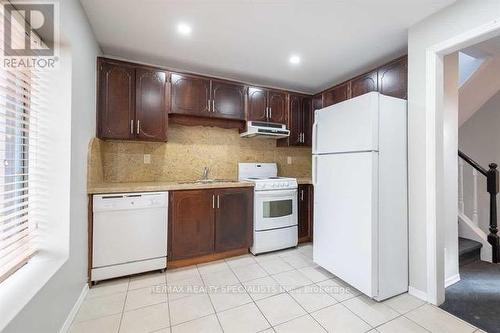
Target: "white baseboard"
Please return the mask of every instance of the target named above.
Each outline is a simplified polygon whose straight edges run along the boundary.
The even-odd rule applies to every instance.
[[[88,284],[86,282],[77,300],[68,315],[62,327],[61,328],[59,333],[64,333],[68,332],[71,325],[75,317],[89,290]]]
[[[460,281],[460,276],[461,275],[457,274],[450,277],[445,280],[445,288],[446,288]]]
[[[409,294],[418,298],[422,300],[427,302],[427,293],[418,289],[415,288],[411,286],[409,286],[408,291]]]

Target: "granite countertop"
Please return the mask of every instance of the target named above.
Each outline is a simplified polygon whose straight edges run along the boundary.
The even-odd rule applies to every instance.
[[[297,178],[297,181],[299,185],[308,185],[306,184],[312,185],[313,183],[311,178]]]
[[[219,181],[211,183],[196,183],[187,181],[185,182],[180,181],[178,182],[158,182],[154,181],[148,182],[136,182],[125,183],[123,182],[115,183],[107,182],[109,183],[90,184],[87,189],[88,194],[100,194],[117,193],[140,192],[170,191],[177,190],[207,189],[218,188],[250,187],[252,188],[254,184],[250,182],[240,181],[234,181],[228,180],[226,181]]]

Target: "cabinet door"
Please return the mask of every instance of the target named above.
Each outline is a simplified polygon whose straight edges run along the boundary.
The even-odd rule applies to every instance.
[[[200,116],[211,116],[209,109],[212,107],[209,105],[210,99],[210,81],[206,79],[194,76],[174,73],[171,76],[171,113],[180,114]]]
[[[242,85],[234,84],[220,81],[212,80],[212,109],[214,117],[234,119],[241,120],[245,120],[245,87]]]
[[[259,88],[253,87],[249,87],[248,92],[248,120],[255,121],[267,121],[267,90]]]
[[[102,139],[134,139],[134,134],[135,95],[135,71],[134,67],[118,63],[106,62],[99,59],[98,98],[98,115],[97,119],[98,137]]]
[[[269,109],[270,117],[269,121],[275,123],[285,124],[287,121],[286,94],[281,92],[269,91],[268,98],[268,105]]]
[[[303,117],[302,110],[302,100],[301,96],[291,94],[289,98],[289,119],[290,117],[289,125],[290,135],[288,139],[289,141],[289,145],[301,145],[300,138],[301,140],[302,126]]]
[[[237,249],[247,248],[252,245],[253,225],[253,188],[235,188],[233,189],[224,189],[216,191],[216,207],[215,230],[215,251],[219,252]]]
[[[166,141],[167,137],[168,107],[168,73],[159,70],[142,68],[136,68],[136,138],[145,140],[158,141]]]
[[[298,192],[298,219],[299,217],[298,226],[298,233],[299,242],[308,241],[312,240],[312,229],[313,199],[313,185],[299,185]]]
[[[377,71],[375,71],[368,73],[356,78],[351,81],[351,97],[353,98],[364,94],[369,92],[378,90],[378,84]]]
[[[312,100],[312,105],[313,113],[316,110],[323,108],[322,95],[323,94],[318,94],[320,95],[315,95]]]
[[[350,82],[348,82],[343,84],[336,86],[329,90],[323,93],[323,107],[326,107],[346,100],[349,99],[351,94],[350,89]]]
[[[214,249],[214,192],[210,190],[189,190],[185,191],[171,191],[169,202],[170,207],[169,214],[169,240],[168,244],[170,249],[169,260],[183,259],[210,254]]]
[[[386,95],[404,99],[408,98],[407,97],[407,57],[403,57],[382,67],[378,71],[378,89],[380,93]]]
[[[312,146],[312,128],[314,120],[314,116],[312,108],[312,99],[308,97],[304,97],[301,104],[302,116],[303,121],[302,122],[303,141],[302,144],[306,146]]]

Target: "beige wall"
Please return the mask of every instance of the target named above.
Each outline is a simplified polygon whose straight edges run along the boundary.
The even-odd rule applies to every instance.
[[[170,125],[168,131],[168,143],[161,143],[93,140],[90,145],[89,164],[90,183],[109,182],[175,181],[200,179],[204,166],[209,167],[210,171],[209,178],[237,179],[237,162],[277,162],[279,175],[307,178],[311,177],[311,148],[276,148],[276,140],[252,138],[240,138],[237,130],[212,127]],[[151,154],[151,164],[144,164],[144,154]],[[292,164],[287,164],[287,156],[291,157]]]

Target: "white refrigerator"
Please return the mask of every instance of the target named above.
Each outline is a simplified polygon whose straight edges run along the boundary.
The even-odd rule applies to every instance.
[[[313,130],[313,149],[314,221],[313,261],[368,296],[379,301],[406,292],[408,288],[408,239],[407,194],[407,109],[405,100],[389,97],[373,92],[315,111],[315,120]]]

